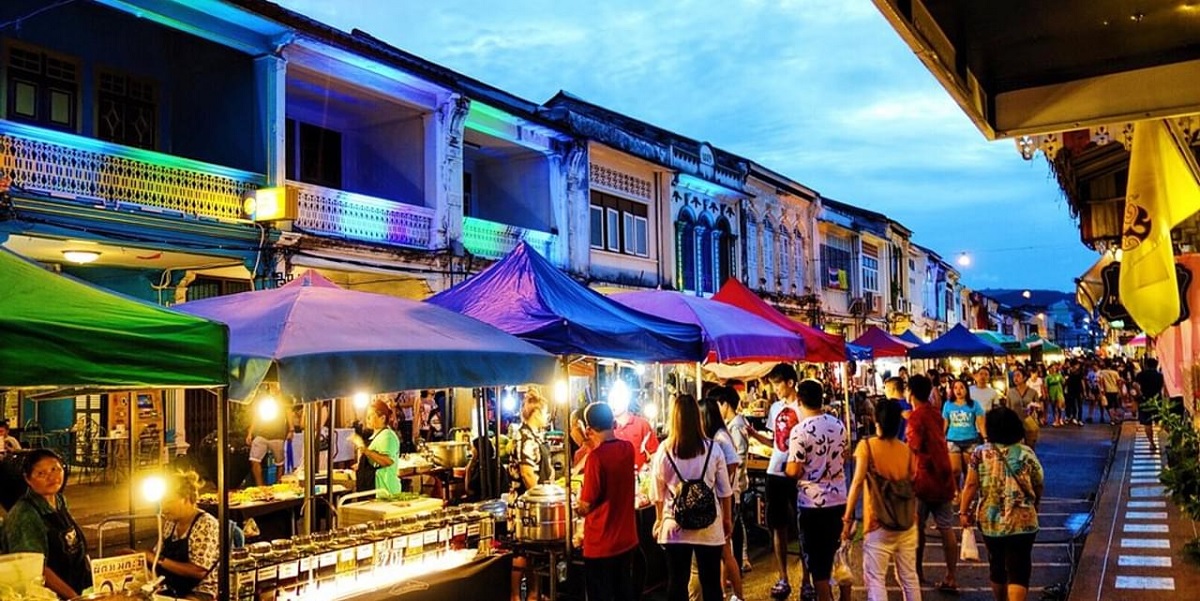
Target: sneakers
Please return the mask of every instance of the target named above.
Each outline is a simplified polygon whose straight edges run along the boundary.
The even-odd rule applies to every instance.
[[[808,584],[804,584],[801,589],[800,596],[800,601],[817,601],[818,597],[814,587]]]

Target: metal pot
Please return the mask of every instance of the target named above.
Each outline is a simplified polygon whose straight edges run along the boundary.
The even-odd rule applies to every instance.
[[[564,488],[558,485],[544,484],[533,487],[519,498],[514,505],[514,517],[515,537],[518,541],[533,542],[565,541],[567,533],[567,494]]]
[[[465,467],[469,460],[469,452],[471,447],[469,443],[452,441],[427,443],[426,447],[433,456],[435,463],[441,467],[450,468],[458,468]]]

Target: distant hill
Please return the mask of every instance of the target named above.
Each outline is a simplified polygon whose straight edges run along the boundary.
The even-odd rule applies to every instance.
[[[1064,300],[1073,304],[1075,300],[1075,294],[1061,291],[1028,289],[1030,293],[1030,298],[1024,298],[1024,293],[1027,289],[983,289],[978,292],[1011,307],[1029,306],[1038,307],[1047,307]]]

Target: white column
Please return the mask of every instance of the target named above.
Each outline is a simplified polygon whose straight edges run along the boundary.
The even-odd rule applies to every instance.
[[[263,139],[266,146],[266,162],[264,169],[267,187],[284,185],[286,178],[286,62],[282,57],[271,55],[254,58],[256,78],[260,87],[258,95],[259,114],[263,120]]]
[[[461,241],[463,222],[463,148],[464,124],[470,108],[470,99],[452,93],[441,103],[433,114],[426,118],[426,150],[425,205],[435,209],[434,230],[430,245],[432,249],[447,248]]]
[[[590,160],[587,142],[577,142],[569,145],[563,154],[562,165],[566,185],[562,208],[565,212],[563,224],[567,227],[559,227],[560,247],[565,267],[575,273],[585,274],[590,271],[591,242],[590,215]]]

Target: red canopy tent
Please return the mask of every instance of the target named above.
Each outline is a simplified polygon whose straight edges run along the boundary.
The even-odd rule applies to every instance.
[[[738,307],[774,323],[797,334],[804,340],[806,352],[804,360],[818,363],[841,362],[847,361],[846,343],[843,337],[830,334],[789,318],[773,307],[736,279],[730,278],[712,298]]]
[[[873,351],[873,357],[877,358],[892,357],[907,357],[908,350],[916,346],[894,336],[876,326],[872,326],[850,344],[867,347]]]

